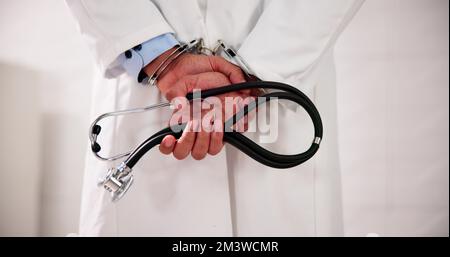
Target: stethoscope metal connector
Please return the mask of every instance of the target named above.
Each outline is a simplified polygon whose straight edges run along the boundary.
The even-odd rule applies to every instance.
[[[99,181],[98,185],[103,187],[111,193],[113,203],[114,202],[119,201],[128,190],[132,184],[134,180],[133,176],[131,173],[132,169],[127,166],[123,161],[118,167],[114,167],[109,169],[104,179]]]

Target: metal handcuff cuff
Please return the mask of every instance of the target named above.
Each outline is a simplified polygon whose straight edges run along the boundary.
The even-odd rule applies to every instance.
[[[234,124],[260,105],[275,99],[281,99],[291,101],[303,107],[311,118],[314,126],[314,139],[310,147],[303,153],[288,155],[274,153],[263,148],[240,133],[233,130],[224,133],[223,141],[232,145],[255,160],[263,164],[274,168],[283,169],[289,168],[299,165],[308,160],[318,151],[323,136],[323,127],[320,115],[313,103],[306,95],[296,88],[280,82],[262,81],[256,80],[202,91],[200,95],[189,93],[185,96],[189,101],[198,100],[231,92],[249,89],[271,89],[271,93],[263,90],[264,94],[257,97],[224,123],[224,128],[231,128]],[[165,102],[141,108],[122,110],[103,114],[97,117],[91,125],[89,135],[92,151],[97,158],[104,161],[111,161],[126,158],[120,165],[109,169],[106,175],[98,184],[111,193],[113,202],[121,199],[133,183],[132,169],[143,156],[151,149],[160,144],[163,138],[168,135],[172,135],[178,140],[181,136],[186,124],[178,124],[161,130],[151,136],[131,151],[108,157],[99,156],[101,148],[97,141],[101,128],[98,122],[105,118],[149,111],[159,108],[172,106],[169,102]],[[219,53],[224,53],[225,57],[240,67],[248,78],[256,78],[250,68],[234,49],[219,40],[216,47],[212,50],[205,48],[201,39],[194,40],[187,44],[178,45],[148,78],[148,85],[156,85],[158,77],[169,67],[171,63],[184,53],[190,52],[215,55]]]

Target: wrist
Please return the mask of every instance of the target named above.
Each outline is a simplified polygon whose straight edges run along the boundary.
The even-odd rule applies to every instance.
[[[177,47],[174,47],[164,52],[151,62],[143,68],[143,70],[149,77],[156,72],[157,68],[163,63],[174,50]]]

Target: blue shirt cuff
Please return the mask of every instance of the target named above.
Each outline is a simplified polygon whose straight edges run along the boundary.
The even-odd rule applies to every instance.
[[[172,33],[166,33],[151,39],[126,51],[119,56],[118,60],[121,64],[127,73],[138,80],[138,82],[142,82],[145,77],[139,75],[142,69],[160,55],[166,51],[170,49],[179,44],[179,43],[176,39]]]

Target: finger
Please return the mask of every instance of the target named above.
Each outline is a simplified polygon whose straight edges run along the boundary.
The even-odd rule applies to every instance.
[[[249,111],[245,117],[245,123],[244,121],[245,131],[247,131],[248,130],[248,126],[249,122],[253,120],[256,116],[256,108],[250,111]],[[245,98],[243,104],[246,106],[254,103],[257,100],[253,97],[249,96],[250,97]]]
[[[159,144],[159,149],[161,153],[166,154],[166,155],[171,154],[174,148],[176,141],[175,137],[171,135],[167,135],[169,136],[164,137],[160,145]]]
[[[251,93],[251,89],[246,89],[244,90],[240,90],[239,93],[245,96],[252,94]]]
[[[186,158],[189,154],[194,144],[196,136],[195,129],[195,125],[194,127],[196,121],[190,121],[183,132],[182,136],[180,138],[177,142],[173,151],[173,154],[176,159],[181,160]]]
[[[179,82],[184,84],[185,89],[187,92],[191,92],[195,89],[200,89],[205,90],[213,88],[221,87],[222,86],[229,85],[230,83],[229,79],[223,74],[219,72],[205,72],[198,74],[194,75],[190,75],[183,77],[182,82]]]
[[[207,132],[205,129],[201,129],[201,131],[197,133],[195,142],[191,153],[192,157],[196,160],[200,160],[204,158],[208,152],[209,147],[210,143],[210,132],[208,132],[210,129]]]
[[[190,113],[191,108],[190,106],[190,102],[184,97],[178,97],[176,98],[175,98],[170,101],[171,107],[170,107],[173,111],[172,115],[169,121],[169,126],[175,126],[179,124],[187,123],[190,119],[191,118]]]
[[[170,101],[176,97],[185,97],[187,93],[191,92],[195,89],[202,89],[204,90],[218,87],[223,86],[230,84],[230,82],[226,75],[219,72],[206,72],[192,75],[187,75],[178,80],[165,94],[166,98]]]
[[[235,129],[236,131],[241,133],[245,131],[245,116],[236,121],[235,125]],[[241,111],[243,111],[244,106],[243,102],[245,101],[241,98],[237,98],[235,113],[234,111],[233,115],[234,115]]]
[[[174,98],[179,97],[185,97],[188,92],[187,91],[185,87],[182,83],[184,82],[182,81],[178,81],[172,88],[165,93],[165,96],[167,100],[172,101]],[[181,84],[179,85],[176,84]]]
[[[220,120],[219,120],[215,122],[214,127],[215,127],[213,132],[211,133],[210,142],[208,153],[211,155],[216,155],[220,152],[223,147],[223,130],[222,128],[223,126]]]
[[[209,58],[213,71],[221,72],[222,73],[228,77],[231,82],[233,84],[245,82],[245,78],[243,73],[241,69],[237,66],[225,60],[224,58],[216,56],[209,56]]]

